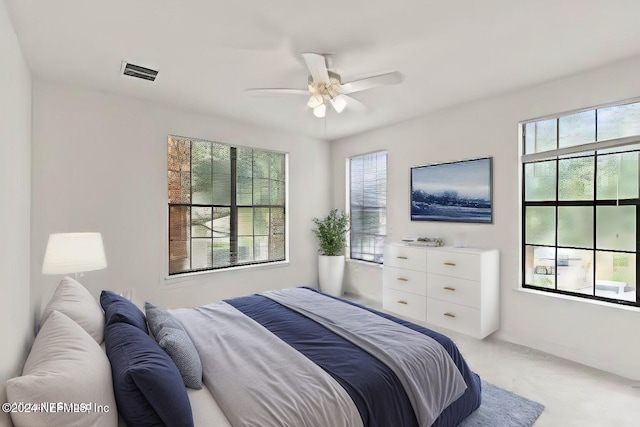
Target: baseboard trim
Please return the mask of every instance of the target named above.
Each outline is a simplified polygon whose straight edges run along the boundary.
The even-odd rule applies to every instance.
[[[607,372],[635,381],[640,381],[640,367],[636,367],[635,369],[627,370],[622,367],[614,360],[608,360],[596,359],[585,356],[585,351],[530,337],[525,337],[507,332],[503,331],[498,331],[491,336],[504,341],[527,347],[584,365]]]

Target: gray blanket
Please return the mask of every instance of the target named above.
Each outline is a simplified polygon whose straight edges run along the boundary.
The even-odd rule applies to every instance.
[[[192,309],[178,309],[170,311],[182,324],[192,339],[202,361],[204,382],[233,426],[278,427],[357,427],[363,425],[358,411],[348,394],[330,375],[256,322],[227,303],[222,302]]]
[[[394,372],[401,382],[411,402],[420,426],[430,427],[443,410],[464,393],[466,386],[463,378],[455,364],[444,348],[431,338],[370,312],[303,288],[293,288],[266,292],[261,294],[314,320],[333,332],[350,341],[383,362]]]

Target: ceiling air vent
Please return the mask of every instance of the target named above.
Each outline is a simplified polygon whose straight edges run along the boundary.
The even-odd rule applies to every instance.
[[[123,61],[122,74],[125,75],[142,79],[151,81],[155,81],[158,71],[137,65],[131,64]]]

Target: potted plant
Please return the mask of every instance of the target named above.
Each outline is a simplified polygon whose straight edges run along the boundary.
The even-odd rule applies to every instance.
[[[312,230],[318,239],[320,248],[319,249],[320,254],[318,261],[320,290],[331,295],[338,296],[342,295],[342,284],[344,272],[344,266],[345,262],[344,251],[347,233],[349,229],[349,215],[334,208],[325,219],[313,218],[316,227]]]

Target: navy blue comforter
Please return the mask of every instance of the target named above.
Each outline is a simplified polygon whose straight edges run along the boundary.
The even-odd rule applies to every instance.
[[[250,295],[225,301],[250,317],[324,369],[328,373],[343,387],[352,398],[360,413],[365,427],[417,427],[417,421],[409,400],[398,378],[388,367],[377,359],[350,342],[331,332],[314,321],[267,298],[259,295]],[[471,371],[456,346],[448,337],[420,326],[348,301],[342,301],[365,309],[433,338],[445,348],[460,371],[467,385],[467,389],[463,395],[443,411],[433,426],[442,427],[456,426],[480,405],[481,382],[477,374]]]

